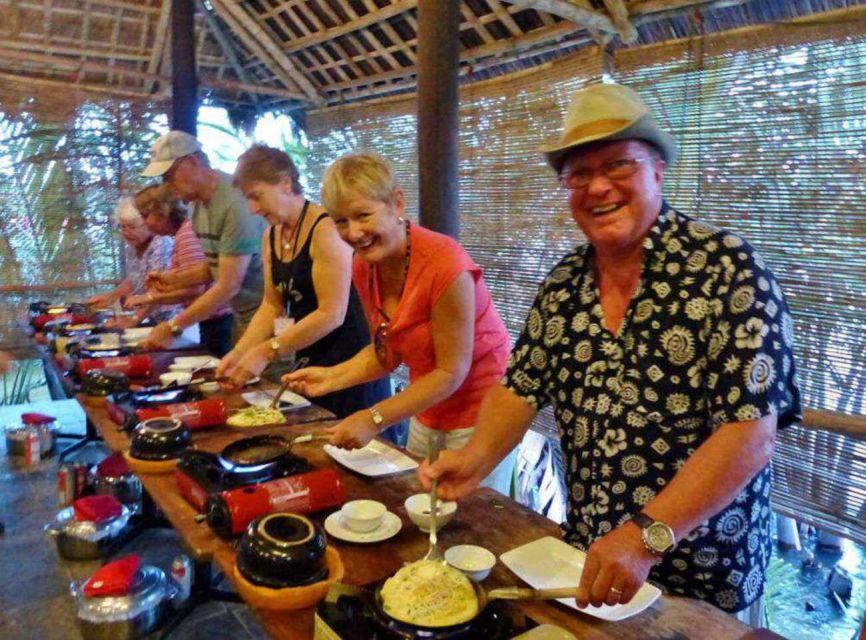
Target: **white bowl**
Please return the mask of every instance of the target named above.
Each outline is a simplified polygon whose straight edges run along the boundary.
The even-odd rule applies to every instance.
[[[361,533],[373,531],[379,527],[387,510],[386,506],[380,502],[372,500],[356,500],[345,503],[341,510],[342,519],[345,526],[353,531]]]
[[[191,380],[191,374],[187,372],[170,371],[162,374],[159,377],[160,383],[164,386],[171,384],[173,382],[180,386],[187,385]]]
[[[409,497],[405,500],[404,505],[410,518],[419,528],[422,532],[429,532],[430,522],[430,497],[428,493],[420,493]],[[447,501],[437,500],[438,504],[437,526],[437,530],[442,529],[453,517],[457,509],[457,503],[452,501]]]
[[[199,387],[200,391],[204,394],[208,396],[212,395],[220,391],[220,387],[218,383],[214,381],[210,381],[200,384]]]
[[[462,572],[473,581],[481,582],[488,576],[496,562],[496,558],[494,554],[485,548],[477,545],[457,545],[446,550],[444,556],[447,563]]]

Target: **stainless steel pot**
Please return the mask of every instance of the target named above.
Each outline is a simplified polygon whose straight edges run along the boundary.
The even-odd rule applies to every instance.
[[[127,529],[130,512],[127,507],[123,506],[120,516],[98,523],[87,521],[76,521],[73,507],[68,507],[60,511],[55,519],[44,527],[45,532],[54,538],[60,557],[69,560],[86,560],[104,557],[111,551],[115,543],[123,536]]]
[[[95,493],[98,495],[112,495],[125,505],[135,509],[140,505],[143,490],[141,481],[134,473],[129,472],[118,476],[108,476],[97,474],[95,480]]]
[[[85,581],[77,581],[70,584],[70,591],[77,603],[77,616],[80,630],[84,640],[133,640],[146,635],[158,627],[164,618],[170,602],[177,594],[177,588],[158,567],[144,566],[139,569],[129,594],[122,596],[89,597],[84,592]]]

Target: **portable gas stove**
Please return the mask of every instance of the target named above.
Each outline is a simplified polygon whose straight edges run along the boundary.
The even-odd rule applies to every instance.
[[[471,623],[440,629],[421,629],[389,619],[375,608],[373,590],[337,583],[332,585],[326,597],[316,608],[314,640],[331,640],[336,637],[345,640],[480,640],[509,640],[539,625],[506,601],[493,601]]]
[[[306,472],[314,469],[304,458],[288,453],[269,463],[245,468],[239,468],[226,463],[216,454],[189,449],[181,455],[175,477],[179,492],[197,511],[204,512],[207,498],[210,494],[255,484],[266,481]]]
[[[165,389],[147,389],[140,391],[115,394],[110,397],[106,406],[109,417],[117,424],[123,426],[125,430],[130,431],[139,423],[136,414],[136,410],[144,408],[156,408],[164,405],[196,401],[201,399],[202,395],[196,388],[187,386]]]

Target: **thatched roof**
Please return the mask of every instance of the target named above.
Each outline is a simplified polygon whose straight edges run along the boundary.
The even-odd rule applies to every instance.
[[[201,87],[214,103],[259,111],[275,108],[320,106],[415,90],[417,68],[418,0],[197,0],[197,64]],[[530,67],[588,46],[627,47],[815,14],[861,4],[859,0],[500,0],[462,0],[460,37],[462,76],[477,79]],[[28,83],[42,87],[79,85],[83,89],[140,97],[167,98],[170,91],[169,0],[0,0],[0,82]]]

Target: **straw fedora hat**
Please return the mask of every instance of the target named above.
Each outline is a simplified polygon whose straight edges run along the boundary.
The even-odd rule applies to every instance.
[[[636,92],[622,85],[595,83],[587,86],[575,92],[563,122],[563,133],[557,144],[541,148],[551,166],[558,172],[565,156],[575,148],[597,142],[630,139],[640,139],[651,143],[657,147],[668,165],[673,165],[677,156],[677,144],[671,136],[657,126],[647,106]]]

